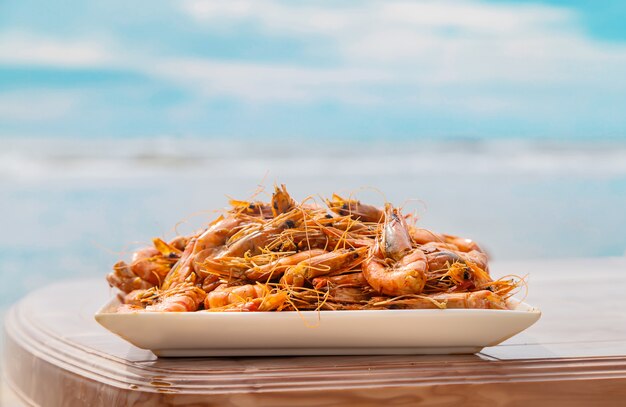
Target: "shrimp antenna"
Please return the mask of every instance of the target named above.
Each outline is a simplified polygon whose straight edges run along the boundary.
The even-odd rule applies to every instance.
[[[349,196],[348,194],[349,199],[355,199],[357,194],[358,193],[364,191],[372,191],[374,192],[381,197],[382,197],[384,203],[388,203],[389,202],[386,196],[379,188],[371,186],[362,186],[353,190],[349,191]]]

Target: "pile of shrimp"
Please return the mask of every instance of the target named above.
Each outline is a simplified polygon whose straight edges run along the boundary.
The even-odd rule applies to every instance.
[[[230,207],[204,229],[187,236],[179,236],[167,242],[159,238],[153,239],[153,245],[135,251],[130,262],[118,261],[106,278],[110,285],[119,289],[121,303],[116,312],[267,311],[403,309],[468,308],[507,309],[507,300],[524,280],[512,277],[493,280],[489,272],[487,255],[474,241],[447,234],[441,234],[417,227],[415,217],[403,214],[400,209],[388,203],[382,208],[343,198],[335,194],[320,205],[310,198],[299,204],[288,193],[285,186],[276,186],[270,202],[230,200]]]

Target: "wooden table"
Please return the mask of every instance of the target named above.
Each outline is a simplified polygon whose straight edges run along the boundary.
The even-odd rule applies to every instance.
[[[153,354],[130,345],[97,325],[92,314],[112,295],[104,280],[86,280],[60,283],[35,291],[11,309],[5,323],[4,371],[10,386],[25,403],[45,406],[182,405],[250,406],[255,405],[290,406],[357,405],[361,406],[446,405],[473,405],[626,406],[626,293],[623,285],[626,275],[626,258],[494,264],[495,275],[530,273],[528,302],[542,310],[542,319],[530,329],[498,346],[486,349],[478,355],[218,358],[157,359]]]

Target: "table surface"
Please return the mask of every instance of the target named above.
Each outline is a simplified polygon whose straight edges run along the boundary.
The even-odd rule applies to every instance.
[[[626,405],[626,297],[623,286],[626,275],[626,258],[591,259],[493,264],[495,277],[507,274],[529,275],[527,302],[543,311],[542,318],[528,330],[495,347],[486,348],[477,355],[276,357],[238,358],[156,358],[151,352],[134,347],[98,325],[93,318],[94,312],[114,294],[103,280],[82,280],[58,283],[33,292],[10,310],[5,321],[4,374],[12,389],[27,404],[55,406],[88,405],[218,405],[222,406],[283,405],[413,405],[418,401],[423,405],[531,405]]]

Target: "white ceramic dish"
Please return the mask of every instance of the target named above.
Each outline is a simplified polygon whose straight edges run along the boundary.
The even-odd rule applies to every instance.
[[[512,310],[455,309],[437,310],[374,310],[354,311],[258,312],[120,313],[111,312],[119,305],[118,299],[113,299],[95,314],[95,318],[102,326],[138,347],[150,350],[158,356],[255,356],[278,355],[352,355],[375,354],[434,354],[475,353],[487,346],[494,346],[529,327],[540,318],[540,311],[524,303],[510,302]]]

